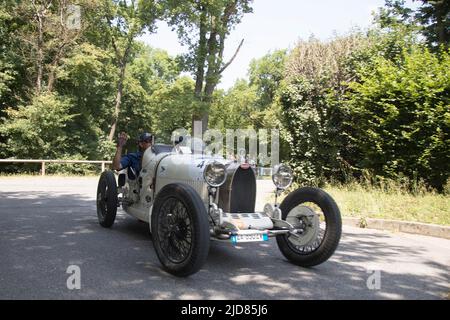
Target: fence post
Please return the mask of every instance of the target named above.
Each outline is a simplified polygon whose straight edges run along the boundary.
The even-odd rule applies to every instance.
[[[105,163],[106,162],[102,161],[101,166],[101,171],[104,172],[105,170]]]
[[[44,176],[45,176],[45,163],[43,160],[41,168],[41,175]]]

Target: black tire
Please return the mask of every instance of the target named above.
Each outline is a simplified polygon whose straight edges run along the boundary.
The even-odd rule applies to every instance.
[[[154,246],[158,257],[164,269],[169,273],[179,277],[185,277],[195,273],[200,270],[207,258],[209,252],[210,240],[210,234],[208,217],[205,206],[199,195],[192,187],[182,184],[169,184],[162,188],[155,200],[152,213],[151,222],[151,229]]]
[[[310,252],[304,252],[297,250],[295,246],[288,239],[288,235],[281,235],[277,236],[277,243],[280,250],[285,257],[291,262],[299,266],[306,267],[314,266],[320,264],[329,259],[336,249],[340,241],[342,225],[340,212],[336,203],[329,194],[320,189],[308,187],[304,187],[291,192],[283,201],[280,206],[283,220],[286,220],[288,213],[293,209],[303,203],[310,202],[316,204],[322,211],[325,219],[326,229],[322,240],[317,248]]]
[[[97,191],[97,214],[99,222],[102,227],[108,228],[112,226],[115,220],[117,211],[118,203],[117,187],[114,173],[111,171],[104,171],[101,175],[99,181]]]

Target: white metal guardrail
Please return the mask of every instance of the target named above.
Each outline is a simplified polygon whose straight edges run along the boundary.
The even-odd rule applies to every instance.
[[[0,163],[41,163],[41,175],[44,176],[45,174],[45,164],[48,163],[64,163],[69,164],[78,163],[97,164],[101,164],[101,168],[102,172],[106,170],[105,169],[106,164],[112,164],[112,161],[100,160],[62,160],[36,159],[0,159]]]

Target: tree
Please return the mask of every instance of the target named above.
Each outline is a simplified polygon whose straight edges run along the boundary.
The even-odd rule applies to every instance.
[[[416,0],[422,3],[416,10],[407,7],[404,0],[386,0],[384,8],[380,8],[375,20],[379,23],[381,28],[405,28],[418,31],[424,36],[429,47],[437,50],[442,44],[445,48],[449,48],[450,34],[450,2],[445,0]]]
[[[226,129],[235,129],[256,128],[255,122],[258,109],[257,104],[259,97],[255,86],[250,86],[246,80],[241,79],[236,81],[233,87],[229,89],[226,93],[220,94],[220,98],[216,99],[211,108],[211,124],[216,128],[223,131],[224,135]]]
[[[72,104],[68,112],[79,114],[64,128],[73,152],[83,155],[91,159],[110,159],[109,153],[113,148],[106,138],[108,125],[110,124],[109,118],[116,88],[117,74],[112,52],[88,42],[82,42],[76,50],[63,60],[57,74],[59,80],[54,89],[60,94],[71,98]]]
[[[263,110],[270,106],[275,98],[276,92],[279,87],[281,82],[284,77],[285,63],[287,55],[286,50],[278,50],[267,54],[261,58],[252,60],[250,64],[248,73],[250,85],[256,87],[259,98],[258,104],[260,109]]]
[[[107,26],[104,30],[109,39],[115,55],[115,59],[118,69],[117,89],[113,117],[108,137],[108,141],[112,141],[115,133],[119,116],[123,92],[123,86],[126,67],[136,50],[134,39],[145,32],[145,29],[152,33],[155,29],[155,24],[157,20],[162,14],[162,7],[160,1],[137,1],[133,0],[129,1],[123,0],[103,0],[103,15],[106,21]]]
[[[47,157],[53,158],[70,151],[70,145],[67,144],[67,136],[65,132],[66,125],[77,115],[69,113],[71,101],[64,97],[58,96],[53,93],[46,93],[34,98],[29,105],[21,106],[16,110],[11,108],[6,109],[7,118],[3,119],[0,132],[6,139],[5,143],[0,144],[1,148],[6,155],[12,155],[19,158],[30,158],[39,159]]]
[[[189,52],[185,57],[185,67],[194,74],[195,82],[194,93],[199,105],[193,116],[192,121],[201,120],[203,132],[207,129],[209,112],[214,90],[219,82],[222,73],[233,61],[244,41],[242,40],[230,60],[225,62],[223,57],[226,39],[233,27],[239,23],[245,13],[253,12],[250,6],[252,0],[190,0],[186,1],[176,0],[170,0],[169,24],[177,31],[181,43],[188,46]]]
[[[445,0],[422,0],[423,4],[416,14],[415,17],[423,27],[423,33],[430,47],[438,47],[443,44],[445,48],[449,48],[450,36],[450,2]]]
[[[0,7],[0,37],[2,41],[0,45],[0,117],[4,108],[9,105],[14,104],[14,93],[15,89],[20,90],[22,86],[21,87],[18,75],[24,71],[21,61],[18,57],[16,51],[17,45],[14,38],[10,36],[16,28],[14,23],[15,17],[7,10],[6,5]],[[10,3],[4,3],[11,5]]]
[[[0,5],[0,118],[0,157],[49,158],[110,159],[115,144],[109,138],[112,110],[111,105],[116,106],[119,80],[122,74],[122,90],[119,108],[122,113],[117,122],[118,127],[124,127],[133,137],[143,130],[154,131],[164,139],[167,133],[156,130],[163,125],[169,130],[174,125],[185,125],[184,119],[191,119],[194,83],[190,79],[179,79],[180,71],[178,60],[168,55],[165,51],[148,47],[134,38],[148,29],[154,30],[154,21],[164,10],[164,1],[114,1],[98,0],[86,2],[82,0],[77,2],[81,10],[81,28],[70,31],[60,20],[69,16],[71,1],[55,0],[36,0],[32,2],[5,0]],[[178,111],[186,107],[187,116]],[[134,147],[134,139],[130,139],[130,147]],[[43,27],[39,33],[39,18]],[[39,34],[43,41],[38,44]],[[39,58],[39,47],[43,57]],[[11,169],[19,169],[14,165]],[[135,10],[129,9],[134,5]]]
[[[131,76],[139,80],[142,87],[150,93],[153,91],[153,85],[158,82],[161,81],[165,83],[173,83],[180,74],[180,67],[177,59],[170,56],[165,50],[151,47],[143,44],[139,44],[140,47],[137,52],[134,60],[130,65],[129,72]]]
[[[56,72],[59,65],[63,58],[69,54],[78,43],[80,36],[88,26],[87,23],[81,24],[71,24],[69,19],[72,8],[75,8],[69,0],[32,0],[20,2],[11,8],[17,18],[19,16],[21,27],[17,29],[14,35],[18,37],[21,44],[20,49],[22,57],[29,64],[33,66],[33,71],[28,74],[34,84],[34,94],[38,95],[45,90],[49,92],[53,91],[56,78]],[[89,1],[82,0],[77,3],[77,8],[88,11],[93,10],[96,4]]]
[[[408,8],[405,4],[405,0],[385,0],[385,4],[384,7],[379,8],[377,15],[375,17],[376,22],[380,25],[381,28],[386,28],[402,26],[414,26],[415,23],[414,18],[414,9]]]
[[[118,127],[125,128],[129,136],[136,137],[144,131],[149,131],[155,134],[157,141],[170,141],[170,134],[174,126],[178,128],[179,126],[189,128],[190,122],[188,126],[181,120],[192,114],[191,106],[193,93],[193,86],[192,79],[181,77],[177,61],[164,50],[152,48],[141,43],[137,43],[138,49],[133,60],[129,65],[125,74],[124,85],[124,92],[122,104],[122,115],[118,122]],[[130,138],[129,148],[135,148],[135,140]]]
[[[189,129],[191,124],[192,116],[195,106],[194,87],[194,83],[190,77],[185,76],[177,78],[173,83],[164,83],[160,82],[158,86],[149,99],[149,111],[148,115],[151,119],[151,130],[156,136],[159,142],[163,142],[170,143],[171,139],[171,135],[174,130],[181,129]]]

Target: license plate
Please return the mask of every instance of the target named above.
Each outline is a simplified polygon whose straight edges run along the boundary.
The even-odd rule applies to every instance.
[[[253,242],[268,241],[268,235],[266,234],[256,233],[258,234],[244,234],[232,235],[231,238],[231,243]]]

